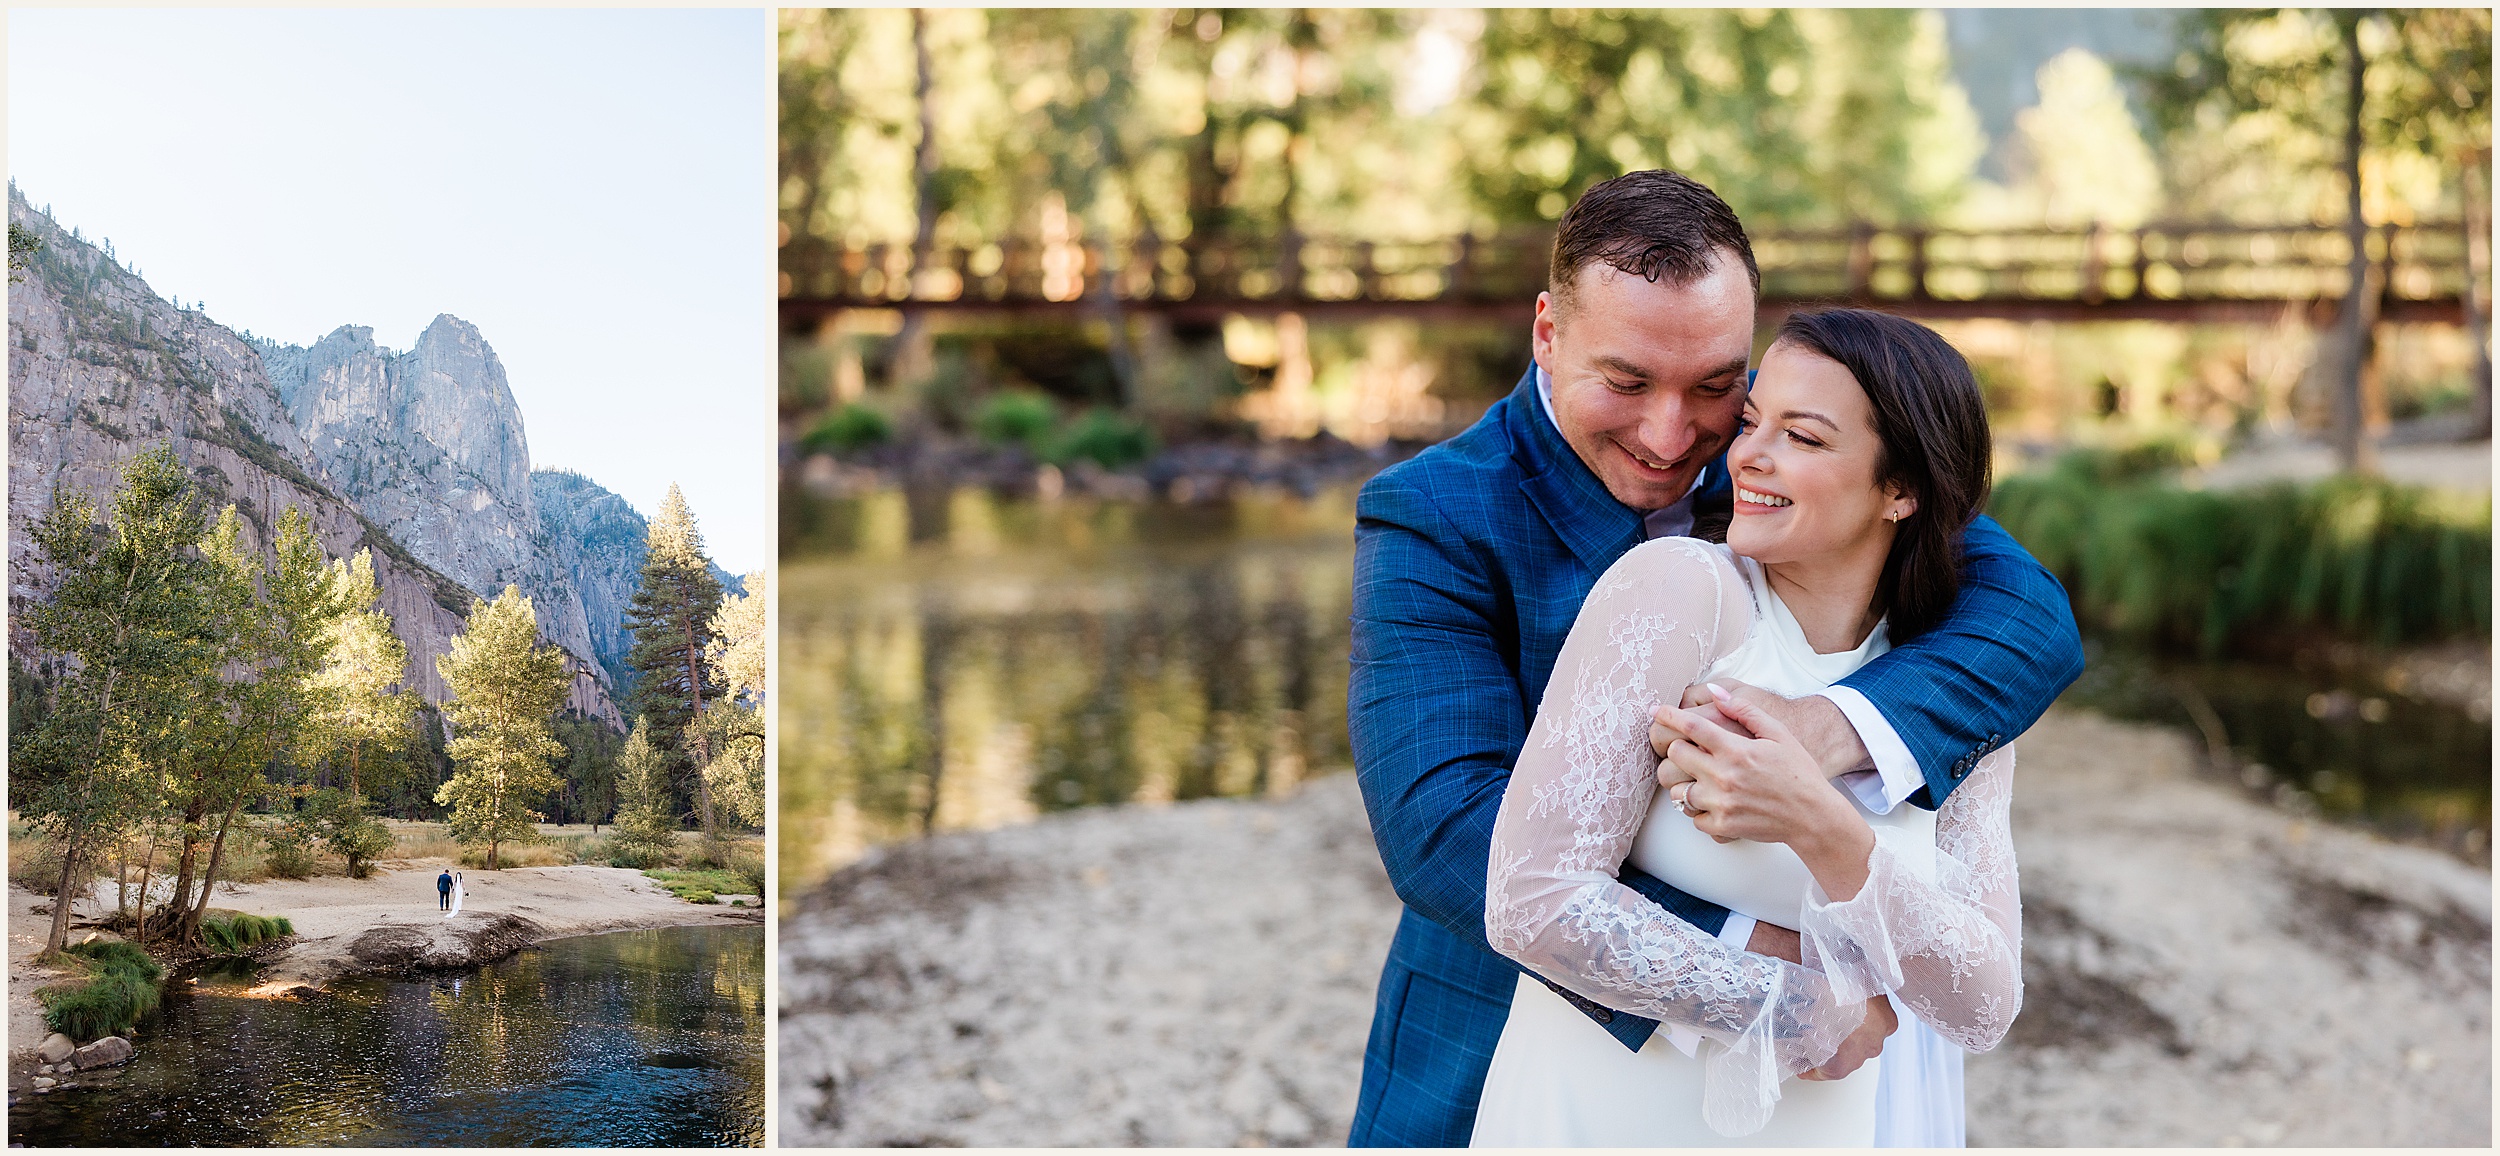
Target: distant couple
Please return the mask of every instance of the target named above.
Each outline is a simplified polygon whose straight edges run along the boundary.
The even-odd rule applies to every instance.
[[[1979,509],[1988,492],[1991,442],[1979,391],[1965,360],[1930,329],[1879,313],[1840,309],[1791,316],[1749,376],[1759,274],[1738,218],[1712,191],[1678,174],[1648,170],[1593,186],[1563,217],[1531,333],[1535,366],[1470,430],[1378,476],[1359,497],[1350,719],[1358,777],[1380,851],[1406,908],[1380,981],[1351,1143],[1356,1145],[1615,1146],[1808,1145],[1961,1146],[1963,1054],[2001,1041],[2021,1003],[2019,899],[2009,825],[2013,741],[2082,670],[2079,639],[2062,589]]]
[[[447,917],[459,913],[464,895],[464,879],[447,868],[437,878],[439,908]]]

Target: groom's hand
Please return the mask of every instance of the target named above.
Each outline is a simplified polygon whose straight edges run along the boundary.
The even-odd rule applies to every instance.
[[[1801,1074],[1798,1079],[1824,1081],[1843,1079],[1881,1052],[1885,1040],[1899,1025],[1889,998],[1880,995],[1868,1000],[1865,1019],[1842,1043],[1831,1059],[1819,1068]]]
[[[1793,964],[1803,965],[1801,936],[1799,932],[1762,921],[1757,921],[1747,943],[1747,950],[1752,953],[1779,958]]]
[[[1713,680],[1731,695],[1773,717],[1795,735],[1829,778],[1872,767],[1872,758],[1853,725],[1830,699],[1818,696],[1791,699],[1736,680]],[[1748,736],[1751,732],[1725,715],[1714,703],[1706,685],[1696,684],[1685,691],[1680,707],[1705,716],[1712,724]],[[1668,747],[1682,734],[1668,727],[1663,707],[1654,713],[1650,736],[1653,751],[1663,760],[1669,757]],[[1692,778],[1691,774],[1672,770],[1672,763],[1662,763],[1659,769],[1662,790]]]

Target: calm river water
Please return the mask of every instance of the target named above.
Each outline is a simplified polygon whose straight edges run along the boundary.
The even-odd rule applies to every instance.
[[[993,827],[1076,806],[1268,792],[1350,764],[1344,720],[1352,566],[1352,492],[1252,496],[1217,504],[1040,503],[962,489],[952,494],[879,494],[816,507],[817,550],[783,558],[781,600],[781,894],[792,897],[873,846],[936,829]],[[2250,790],[2484,860],[2490,829],[2490,722],[2335,671],[2162,661],[2094,645],[2093,672],[2066,701],[2124,716],[2189,726],[2178,687],[2198,687],[2244,761]]]
[[[140,1029],[138,1060],[92,1087],[23,1100],[9,1109],[10,1142],[38,1146],[741,1146],[762,1144],[764,1125],[764,941],[762,927],[657,929],[555,940],[481,969],[411,980],[351,979],[309,1000],[250,998],[248,972],[200,975],[196,986],[173,983],[158,1017]]]

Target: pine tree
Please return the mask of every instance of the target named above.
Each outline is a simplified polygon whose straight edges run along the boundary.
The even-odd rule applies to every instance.
[[[673,484],[648,531],[648,549],[639,584],[624,621],[634,639],[626,661],[637,673],[634,694],[636,713],[650,721],[653,745],[668,762],[671,780],[683,775],[692,779],[700,825],[709,837],[716,827],[710,787],[699,771],[711,762],[708,738],[703,727],[694,725],[718,692],[702,659],[712,639],[712,620],[721,605],[722,589],[705,556],[699,527],[679,488]]]
[[[649,868],[666,864],[675,843],[676,820],[669,802],[669,762],[663,749],[653,742],[649,717],[640,715],[615,762],[615,784],[618,800],[614,831],[609,838],[612,865]]]
[[[567,751],[552,735],[551,722],[570,694],[570,677],[557,648],[537,646],[537,626],[531,601],[510,585],[493,602],[480,602],[449,653],[437,658],[437,666],[452,696],[442,707],[453,736],[445,747],[456,768],[435,798],[450,810],[449,824],[455,840],[487,846],[486,869],[497,869],[500,844],[536,840],[533,809],[560,781],[549,765]]]

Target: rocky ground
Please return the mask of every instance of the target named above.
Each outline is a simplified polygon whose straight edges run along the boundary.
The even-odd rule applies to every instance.
[[[943,836],[873,857],[802,900],[782,928],[782,1141],[802,1145],[1313,1145],[1341,1143],[1351,1117],[1374,980],[1397,915],[1348,775],[1314,781],[1294,798],[1080,812],[1001,831]],[[2007,1044],[1969,1062],[1970,1141],[1975,1145],[2489,1145],[2491,1140],[2491,876],[2450,858],[2293,818],[2199,775],[2190,741],[2172,732],[2058,711],[2022,740],[2016,818],[2026,901],[2027,1006]]]
[[[219,886],[216,907],[289,918],[297,936],[264,953],[256,990],[272,994],[322,986],[342,976],[478,966],[544,940],[632,929],[723,922],[759,923],[761,908],[694,905],[678,899],[637,871],[593,865],[464,872],[466,895],[461,915],[447,921],[437,909],[435,883],[442,861],[396,861],[363,880],[332,877]],[[49,899],[12,886],[9,891],[9,1038],[12,1088],[25,1084],[36,1065],[35,1048],[47,1035],[33,991],[61,976],[34,963],[48,928]],[[97,915],[112,905],[112,885],[99,883]],[[73,907],[73,919],[83,923],[91,913],[85,899]]]

